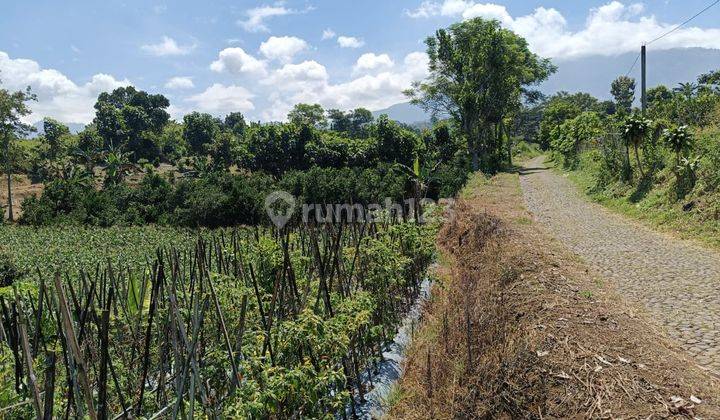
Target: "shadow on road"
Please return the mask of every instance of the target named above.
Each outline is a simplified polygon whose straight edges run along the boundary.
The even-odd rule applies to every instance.
[[[516,170],[519,175],[523,176],[546,171],[550,168],[547,167],[517,167]]]

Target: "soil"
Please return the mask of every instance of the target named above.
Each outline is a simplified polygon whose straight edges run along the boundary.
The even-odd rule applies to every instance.
[[[525,207],[517,174],[502,174],[490,180],[475,179],[457,205],[455,217],[445,224],[438,241],[442,253],[438,279],[408,353],[404,374],[390,414],[393,418],[720,418],[720,380],[701,368],[665,333],[663,328],[639,302],[625,299],[615,286],[535,223]]]

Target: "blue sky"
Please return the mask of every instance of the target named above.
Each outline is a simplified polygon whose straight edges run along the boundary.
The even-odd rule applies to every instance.
[[[17,89],[30,84],[41,99],[34,106],[33,121],[50,115],[69,123],[88,123],[92,117],[92,104],[100,91],[127,84],[169,96],[172,104],[171,114],[177,118],[194,109],[220,115],[239,109],[251,119],[279,120],[295,102],[318,102],[327,107],[381,109],[403,100],[402,90],[426,74],[423,39],[436,29],[463,19],[479,16],[499,19],[503,25],[525,36],[536,53],[561,61],[589,55],[614,55],[636,50],[640,43],[656,36],[705,7],[710,0],[675,0],[647,2],[530,0],[489,3],[467,0],[410,0],[376,1],[312,0],[275,2],[251,1],[48,1],[4,1],[0,18],[0,78],[6,88]],[[720,48],[720,5],[695,20],[692,24],[655,44],[654,48],[694,47]]]

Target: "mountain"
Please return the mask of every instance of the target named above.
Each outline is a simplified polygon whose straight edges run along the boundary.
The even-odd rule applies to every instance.
[[[614,79],[627,73],[638,55],[638,53],[629,53],[611,57],[599,56],[584,57],[576,59],[555,61],[558,71],[537,88],[548,96],[562,90],[570,92],[586,92],[601,99],[611,99],[610,86]],[[662,84],[672,88],[682,82],[696,81],[699,75],[712,70],[720,70],[720,50],[699,48],[683,48],[655,51],[649,46],[647,54],[648,88]],[[373,112],[374,117],[386,114],[392,119],[411,125],[430,121],[430,116],[417,107],[407,103],[399,103],[386,109]],[[637,79],[637,96],[639,100],[640,76],[640,65],[639,60],[630,75]]]
[[[559,70],[538,88],[544,93],[551,94],[563,90],[571,93],[578,92],[586,92],[601,99],[611,99],[610,86],[614,79],[628,72],[639,53],[630,53],[608,57],[594,56],[570,60],[554,61]],[[709,71],[720,69],[720,50],[699,48],[683,48],[654,51],[648,46],[647,57],[647,84],[648,88],[662,84],[671,88],[682,82],[697,81],[698,76]],[[639,99],[640,77],[640,64],[639,59],[629,76],[636,78],[638,89],[636,95]]]
[[[431,117],[429,113],[425,113],[422,109],[407,102],[393,105],[388,108],[382,110],[374,111],[372,115],[376,118],[384,114],[388,115],[389,118],[406,124],[424,123],[430,121]]]
[[[32,125],[37,131],[29,135],[28,138],[35,138],[39,136],[44,134],[44,126],[43,121],[39,121]],[[65,125],[67,125],[71,133],[76,134],[84,129],[86,125],[79,123],[70,123]]]

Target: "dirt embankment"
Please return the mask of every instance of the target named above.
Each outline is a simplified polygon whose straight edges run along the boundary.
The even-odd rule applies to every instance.
[[[468,189],[467,197],[459,203],[457,217],[443,228],[439,241],[444,256],[439,272],[440,282],[435,287],[408,355],[405,372],[390,416],[396,418],[621,418],[686,417],[720,418],[720,381],[701,369],[665,336],[661,328],[635,303],[625,301],[580,261],[534,224],[524,207],[516,175],[503,174],[490,181],[478,183]]]

